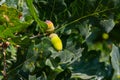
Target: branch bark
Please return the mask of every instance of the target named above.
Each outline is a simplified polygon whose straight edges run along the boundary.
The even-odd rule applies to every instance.
[[[7,67],[6,58],[6,49],[3,49],[4,61],[4,67],[2,72],[4,77],[4,80],[8,80],[7,77],[7,72],[6,71]]]

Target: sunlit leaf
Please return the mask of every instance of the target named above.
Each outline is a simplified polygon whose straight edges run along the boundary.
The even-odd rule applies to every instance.
[[[61,52],[60,55],[61,62],[62,64],[71,62],[74,56],[74,53],[73,53],[68,50],[65,50]]]
[[[27,80],[37,80],[36,77],[36,75],[29,75],[29,79]]]
[[[117,48],[117,46],[113,44],[111,53],[110,53],[112,65],[115,71],[115,73],[114,73],[117,79],[118,77],[119,79],[120,73],[120,54],[119,50],[120,51],[118,46]]]
[[[101,23],[101,25],[105,30],[108,34],[114,27],[115,25],[115,23],[113,19],[109,19],[107,20],[101,20],[100,25]]]
[[[84,24],[78,25],[81,35],[82,35],[86,38],[84,39],[87,39],[91,33],[91,26],[93,25],[89,24],[89,20],[85,21],[82,23]]]
[[[72,76],[72,78],[79,78],[86,79],[90,79],[94,77],[95,77],[95,75],[91,75],[91,76],[86,74],[80,73],[73,73]]]
[[[51,59],[47,59],[46,61],[46,65],[50,66],[52,70],[53,69],[54,70],[55,69],[51,61],[49,60]]]

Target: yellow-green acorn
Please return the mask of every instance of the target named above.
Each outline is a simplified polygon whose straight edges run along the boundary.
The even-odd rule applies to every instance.
[[[106,40],[107,38],[108,40],[109,36],[107,33],[103,33],[102,36],[102,38]]]
[[[51,38],[51,41],[53,45],[56,50],[61,51],[63,47],[62,45],[62,41],[61,40],[56,33],[52,33],[52,35],[51,33],[49,37]]]
[[[48,28],[47,27],[47,32],[53,32],[55,28],[53,23],[49,20],[46,20],[45,23],[47,24]]]

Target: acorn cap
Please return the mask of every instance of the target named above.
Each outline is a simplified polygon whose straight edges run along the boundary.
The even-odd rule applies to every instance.
[[[48,26],[48,28],[52,28],[50,27],[54,26],[52,22],[50,20],[46,20],[45,22]]]
[[[54,29],[54,25],[50,20],[46,20],[45,23],[46,23],[48,27],[47,31],[49,32],[53,32],[55,28]]]
[[[52,38],[56,36],[57,38],[58,36],[56,33],[52,33],[52,35],[51,33],[49,37]]]

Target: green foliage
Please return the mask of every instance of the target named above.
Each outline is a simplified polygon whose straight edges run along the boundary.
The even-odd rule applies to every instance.
[[[37,23],[40,28],[39,31],[45,32],[45,31],[47,28],[47,26],[44,22],[40,20],[36,11],[33,4],[33,0],[26,0],[27,4],[31,14]]]
[[[119,25],[120,27],[120,1],[118,0],[6,0],[4,3],[4,0],[1,0],[0,3],[0,51],[0,62],[1,64],[0,69],[1,71],[0,76],[0,80],[5,79],[6,76],[8,80],[120,80],[120,54],[119,50],[120,46],[120,40],[119,36],[120,30]],[[58,35],[62,41],[63,45],[63,51],[57,51],[53,46],[49,37],[50,33],[46,33],[47,26],[45,22],[46,20],[50,20],[54,23],[55,27],[54,33],[58,34]],[[102,34],[107,34],[108,38],[104,39]],[[7,44],[8,41],[11,44]]]
[[[0,26],[0,38],[5,39],[3,38],[7,38],[11,37],[9,38],[15,37],[15,33],[17,33],[24,30],[28,27],[29,24],[31,24],[31,22],[25,22],[27,21],[22,22],[19,18],[19,15],[23,13],[20,13],[17,9],[10,7],[9,7],[6,5],[2,5],[0,8],[0,13],[1,11],[0,16],[1,16],[0,23],[1,23]]]

